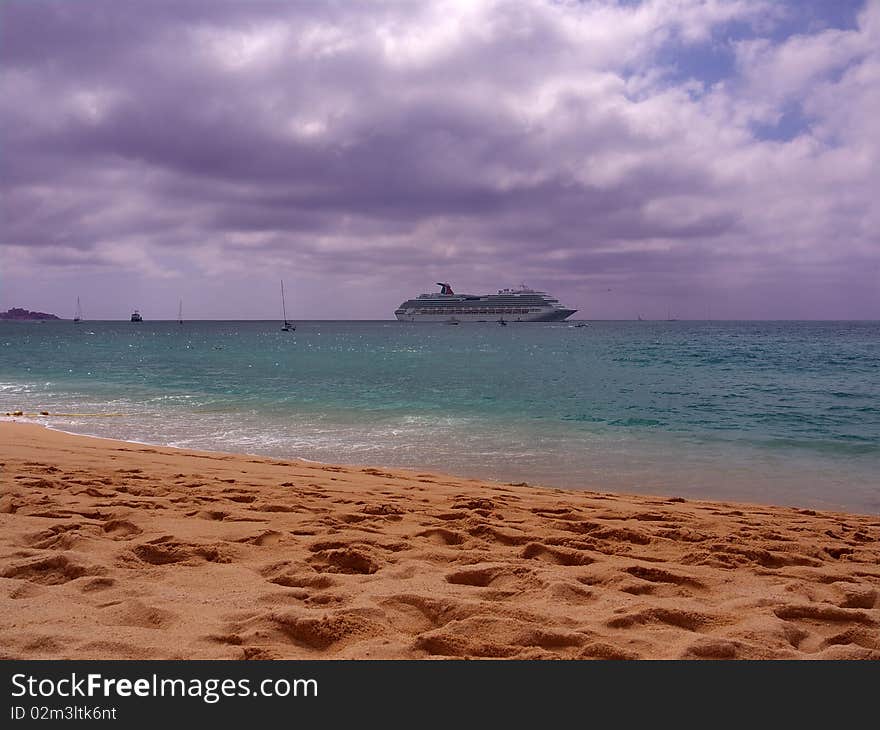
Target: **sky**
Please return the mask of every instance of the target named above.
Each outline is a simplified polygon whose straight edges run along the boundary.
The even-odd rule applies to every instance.
[[[176,318],[180,298],[188,319],[270,319],[280,316],[280,278],[285,282],[288,315],[295,319],[386,319],[402,301],[448,280],[457,292],[484,293],[521,284],[551,292],[586,319],[682,318],[694,319],[879,319],[880,301],[880,0],[580,0],[394,0],[374,2],[247,0],[0,0],[0,309],[17,306],[71,317],[79,296],[86,319],[126,318],[134,307],[153,320]]]

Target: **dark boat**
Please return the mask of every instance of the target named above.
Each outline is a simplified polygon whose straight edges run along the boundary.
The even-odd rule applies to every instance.
[[[284,289],[283,280],[281,280],[281,287],[282,309],[283,321],[282,326],[280,330],[286,332],[295,331],[295,325],[288,321],[286,317],[286,309],[284,295]]]

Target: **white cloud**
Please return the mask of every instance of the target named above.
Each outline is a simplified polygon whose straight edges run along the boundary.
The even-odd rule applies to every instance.
[[[86,41],[94,30],[87,12],[60,20],[47,62],[26,55],[0,68],[0,108],[10,160],[5,180],[6,243],[25,251],[33,266],[73,267],[94,260],[160,277],[174,272],[172,251],[210,277],[227,277],[239,267],[292,265],[320,276],[382,266],[408,282],[422,279],[434,261],[466,271],[479,266],[505,281],[533,268],[546,280],[569,281],[574,274],[671,280],[712,274],[720,287],[757,269],[786,283],[793,269],[877,258],[878,141],[874,130],[880,109],[880,3],[870,2],[853,30],[824,29],[775,40],[778,4],[740,0],[649,0],[641,4],[494,0],[334,6],[247,4],[228,17],[211,5],[182,3],[187,18],[144,13],[130,42],[110,43],[112,55],[91,63]],[[751,37],[736,42],[734,74],[715,84],[669,75],[669,56],[727,48],[726,32],[732,22],[752,28]],[[787,140],[766,139],[759,132],[784,120],[794,105],[809,123]]]

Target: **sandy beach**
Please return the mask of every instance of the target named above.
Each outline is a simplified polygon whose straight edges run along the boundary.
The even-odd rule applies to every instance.
[[[2,422],[0,426],[0,652],[1,658],[82,659],[465,658],[574,659],[609,658],[880,659],[880,517],[781,507],[562,490],[470,480],[431,473],[335,466],[239,455],[187,451],[69,435],[28,423]]]

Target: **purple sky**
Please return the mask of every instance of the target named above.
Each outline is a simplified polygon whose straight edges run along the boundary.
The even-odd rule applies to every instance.
[[[447,279],[457,291],[480,293],[523,283],[550,291],[586,318],[666,317],[713,318],[880,318],[880,2],[740,0],[365,2],[297,2],[266,0],[0,0],[0,309],[18,305],[71,317],[79,295],[87,318],[125,318],[135,306],[149,319],[174,318],[180,296],[188,318],[273,318],[279,315],[278,278],[285,278],[289,313],[296,318],[390,318],[398,303]]]

